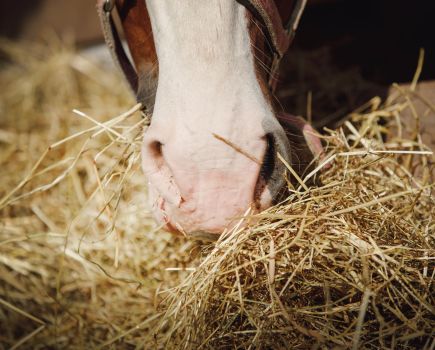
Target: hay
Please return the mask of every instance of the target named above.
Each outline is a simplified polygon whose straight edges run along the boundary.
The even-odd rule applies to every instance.
[[[352,115],[352,120],[340,129],[326,132],[328,168],[320,173],[319,166],[301,180],[320,176],[322,187],[294,188],[284,203],[257,215],[254,221],[248,212],[244,218],[250,225],[227,232],[216,244],[203,244],[161,232],[152,219],[145,203],[146,191],[139,161],[141,135],[148,121],[140,115],[119,76],[103,71],[94,64],[64,45],[19,45],[3,42],[1,46],[13,63],[0,72],[1,82],[9,89],[0,97],[0,233],[0,348],[182,348],[187,349],[250,348],[267,349],[302,348],[414,348],[431,349],[435,346],[434,333],[434,240],[433,155],[416,134],[405,140],[399,114],[412,107],[411,91],[397,89],[397,96],[382,104],[375,98]],[[387,130],[380,119],[396,126],[397,133],[384,140]]]

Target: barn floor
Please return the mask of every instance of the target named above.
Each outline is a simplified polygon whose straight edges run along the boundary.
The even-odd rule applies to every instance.
[[[164,348],[150,333],[151,326],[162,316],[160,308],[164,292],[171,295],[171,289],[185,281],[204,249],[201,244],[160,231],[152,219],[146,204],[146,183],[139,166],[140,137],[146,122],[134,108],[135,103],[119,75],[110,68],[106,55],[100,56],[99,50],[89,50],[78,56],[71,47],[60,42],[22,46],[2,41],[0,50],[6,53],[12,63],[5,64],[0,72],[1,86],[7,86],[0,98],[0,349],[95,348]],[[421,116],[421,130],[425,143],[435,150],[435,80],[418,84],[415,99],[416,113]],[[332,84],[367,84],[357,73],[353,74],[339,75],[316,91],[316,102],[322,94],[334,101]],[[335,112],[330,115],[330,124],[344,119],[349,111],[338,108],[343,96],[335,96]],[[283,104],[294,96],[299,80],[281,88]],[[409,133],[414,121],[409,109],[403,115],[404,120],[409,120]],[[301,108],[305,108],[307,102],[299,96],[295,99]],[[307,53],[295,53],[296,61]],[[353,99],[351,89],[345,99]],[[396,94],[399,88],[392,88],[390,94]],[[317,76],[310,81],[322,82]],[[434,266],[429,264],[429,277]],[[427,342],[427,350],[435,344]]]

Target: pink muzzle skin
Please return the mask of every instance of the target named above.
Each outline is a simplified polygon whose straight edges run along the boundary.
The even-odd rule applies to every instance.
[[[257,192],[255,191],[260,174],[261,162],[265,154],[267,145],[266,141],[260,138],[247,144],[244,148],[249,149],[249,155],[235,150],[212,135],[201,135],[195,138],[182,142],[174,137],[164,144],[155,141],[157,137],[164,138],[157,128],[150,127],[144,137],[142,152],[142,165],[149,182],[149,197],[156,219],[163,224],[167,230],[186,234],[217,237],[225,228],[237,222],[246,210],[255,203],[257,207],[266,207],[270,205],[271,198],[267,198],[267,191],[262,191],[262,196],[254,197]]]
[[[186,194],[178,205],[170,202],[164,198],[151,186],[149,194],[154,214],[160,223],[164,223],[166,229],[172,232],[180,232],[189,236],[194,236],[198,238],[214,237],[215,240],[221,232],[226,228],[230,228],[238,222],[246,211],[254,202],[253,194],[256,180],[255,176],[248,178],[239,177],[228,172],[218,170],[214,170],[207,174],[202,174],[208,181],[204,183],[204,186],[214,187],[207,191],[196,188]],[[247,170],[258,174],[258,170],[253,167]],[[271,203],[263,203],[265,207]],[[232,186],[226,184],[231,182]]]
[[[260,173],[262,166],[261,161],[265,157],[267,145],[264,139],[252,144],[250,148],[246,150],[252,157],[233,150],[228,159],[219,160],[215,158],[218,153],[218,147],[229,147],[228,145],[209,142],[210,150],[201,147],[190,157],[183,152],[179,152],[180,145],[162,145],[154,140],[153,133],[146,132],[142,152],[143,169],[148,179],[148,196],[155,217],[169,232],[180,233],[199,239],[216,240],[225,229],[229,230],[240,221],[248,209],[252,209],[250,213],[255,213],[270,207],[273,203],[274,199],[269,188],[271,184],[264,181]],[[282,113],[278,118],[284,126],[290,124],[301,131],[313,156],[321,158],[323,152],[323,148],[315,130],[301,118]]]

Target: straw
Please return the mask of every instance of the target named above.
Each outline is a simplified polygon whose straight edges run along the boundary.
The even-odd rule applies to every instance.
[[[141,138],[150,117],[143,118],[119,75],[99,69],[96,64],[77,54],[73,48],[57,42],[20,44],[1,41],[0,46],[11,62],[0,71],[0,78],[7,89],[0,97],[0,111],[5,116],[0,123],[0,342],[2,348],[225,349],[300,349],[361,348],[434,349],[435,320],[434,161],[432,150],[421,142],[418,131],[406,138],[400,114],[412,107],[414,99],[419,98],[415,83],[411,89],[399,88],[395,97],[382,102],[377,96],[350,115],[342,128],[323,131],[328,144],[325,158],[307,175],[297,174],[295,164],[284,164],[305,192],[289,190],[285,201],[261,213],[253,214],[248,210],[238,226],[222,235],[216,243],[202,243],[163,232],[153,219],[147,204],[146,180],[140,169]],[[307,180],[315,176],[320,179],[318,186],[308,185]],[[238,144],[221,139],[230,148]]]

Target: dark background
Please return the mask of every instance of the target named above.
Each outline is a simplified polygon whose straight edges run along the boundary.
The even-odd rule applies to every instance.
[[[374,96],[379,96],[384,100],[389,93],[391,84],[395,82],[405,85],[412,81],[417,65],[420,48],[425,49],[424,64],[420,81],[435,80],[435,0],[330,0],[321,4],[308,0],[309,5],[304,14],[293,46],[287,57],[283,67],[284,71],[282,88],[279,92],[284,109],[306,115],[308,93],[312,92],[312,111],[314,124],[319,127],[325,125],[336,127],[343,115],[353,110]],[[423,93],[429,98],[435,99],[435,84],[425,84]]]

